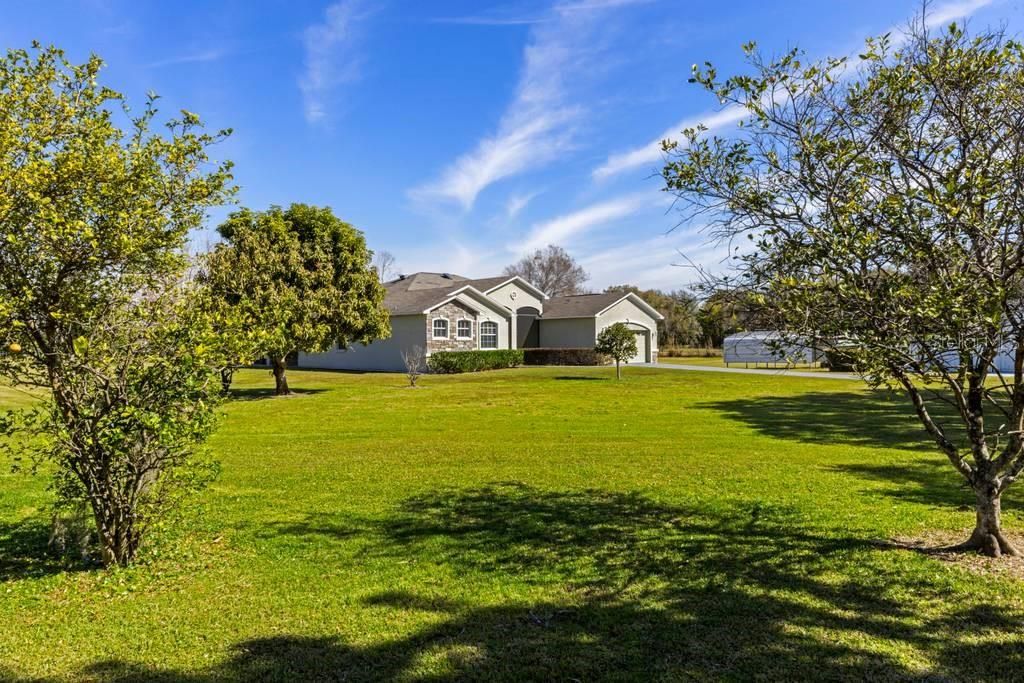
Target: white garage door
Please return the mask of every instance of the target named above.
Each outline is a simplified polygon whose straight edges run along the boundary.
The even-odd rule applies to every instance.
[[[638,354],[626,362],[630,363],[647,363],[647,333],[644,331],[635,331]]]

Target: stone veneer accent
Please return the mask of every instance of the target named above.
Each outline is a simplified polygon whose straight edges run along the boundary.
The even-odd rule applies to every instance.
[[[478,349],[477,336],[478,326],[476,313],[464,305],[456,301],[451,301],[429,312],[426,317],[426,323],[427,353],[438,351],[463,351]],[[449,339],[434,339],[433,334],[433,322],[434,318],[446,318],[449,322]],[[470,339],[457,339],[457,322],[460,318],[472,320],[472,331]]]

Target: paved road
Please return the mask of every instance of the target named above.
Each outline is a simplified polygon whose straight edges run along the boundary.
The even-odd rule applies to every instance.
[[[706,372],[766,375],[820,379],[845,380],[856,380],[861,379],[856,374],[840,372],[814,372],[784,369],[767,369],[733,368],[709,366],[663,363],[643,364],[643,366],[663,369]]]

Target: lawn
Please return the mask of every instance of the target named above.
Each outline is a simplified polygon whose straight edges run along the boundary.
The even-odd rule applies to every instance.
[[[463,677],[482,680],[875,679],[1015,679],[1024,663],[1024,586],[1010,576],[980,573],[885,542],[933,531],[963,531],[973,522],[966,493],[899,402],[865,392],[853,383],[812,379],[629,368],[617,383],[610,368],[529,368],[472,375],[424,377],[422,390],[405,390],[403,376],[292,372],[291,383],[304,393],[284,400],[268,397],[266,372],[240,372],[237,394],[212,445],[223,466],[221,476],[171,532],[161,534],[139,566],[111,573],[36,559],[47,542],[46,479],[0,473],[0,680],[438,680]],[[1005,502],[1007,526],[1024,527],[1022,498],[1011,493]]]

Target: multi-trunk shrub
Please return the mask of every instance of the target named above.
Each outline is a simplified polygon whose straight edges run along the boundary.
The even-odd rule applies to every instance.
[[[532,348],[523,350],[523,361],[525,365],[553,365],[576,366],[595,366],[607,364],[610,360],[606,355],[598,353],[593,347],[581,347],[579,348]]]
[[[523,364],[523,351],[515,349],[452,351],[433,352],[426,363],[432,372],[446,374],[481,371],[516,367]]]

